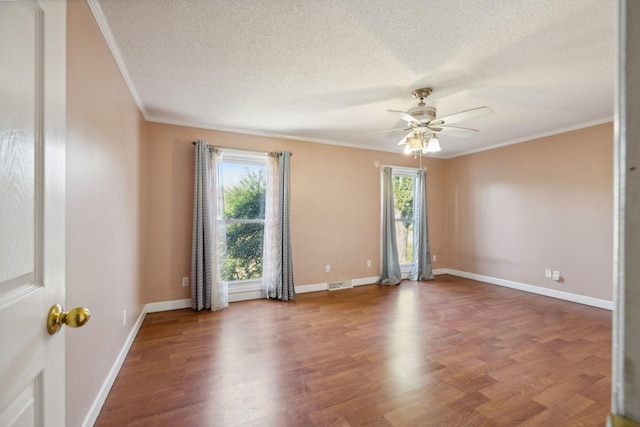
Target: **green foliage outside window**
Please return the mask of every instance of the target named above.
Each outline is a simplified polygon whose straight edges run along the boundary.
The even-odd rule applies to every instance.
[[[413,210],[414,202],[413,204],[414,192],[414,178],[398,176],[393,176],[393,182],[394,198],[396,212],[400,214],[400,218],[413,220]],[[406,228],[409,227],[410,222],[404,222]]]
[[[226,229],[227,245],[227,252],[222,268],[222,278],[229,281],[259,279],[262,275],[262,264],[264,229],[264,224],[259,222],[235,222],[227,221]],[[264,219],[265,205],[265,191],[266,181],[264,168],[252,169],[247,168],[237,184],[224,189],[224,219],[229,220],[247,220]]]
[[[265,196],[266,178],[264,168],[259,168],[252,169],[246,168],[245,172],[237,184],[229,187],[225,186],[224,201],[224,215],[225,219],[264,219],[265,209]]]
[[[413,261],[413,235],[414,229],[413,225],[414,219],[414,188],[415,178],[406,176],[393,176],[392,180],[394,195],[394,203],[396,223],[396,234],[400,263],[408,263]],[[403,227],[399,227],[397,223],[402,223]]]

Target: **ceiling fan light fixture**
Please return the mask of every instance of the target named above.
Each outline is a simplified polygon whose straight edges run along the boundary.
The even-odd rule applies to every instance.
[[[441,148],[439,142],[439,141],[434,133],[429,140],[424,152],[427,153],[433,153],[441,151]]]
[[[407,145],[409,148],[409,152],[419,151],[422,150],[423,145],[422,142],[422,135],[417,133],[414,133],[413,135],[407,138]]]
[[[404,144],[404,151],[407,155],[418,151],[424,154],[440,152],[441,148],[436,133],[441,133],[448,136],[467,137],[475,134],[479,130],[454,126],[450,125],[463,121],[484,116],[495,113],[489,107],[485,106],[462,111],[444,116],[437,117],[436,107],[425,105],[425,100],[432,92],[432,88],[420,88],[413,91],[412,95],[419,101],[418,106],[407,111],[391,110],[386,110],[406,122],[405,127],[378,132],[408,130],[412,131],[398,143],[399,147]]]

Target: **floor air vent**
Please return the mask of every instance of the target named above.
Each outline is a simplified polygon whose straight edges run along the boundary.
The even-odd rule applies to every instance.
[[[348,280],[350,281],[336,282],[332,283],[328,283],[328,289],[329,291],[333,291],[342,289],[353,288],[353,286],[352,281]]]

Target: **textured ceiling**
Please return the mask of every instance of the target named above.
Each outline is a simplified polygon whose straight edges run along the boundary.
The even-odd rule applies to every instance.
[[[449,157],[613,119],[615,54],[613,0],[429,0],[415,1],[381,0],[227,0],[90,0],[91,6],[146,120],[400,152],[397,142],[406,134],[402,132],[365,135],[361,133],[404,126],[403,122],[385,110],[407,110],[417,105],[410,92],[419,87],[434,88],[426,104],[436,106],[439,116],[486,105],[496,114],[463,122],[458,125],[481,130],[470,138],[440,137],[443,151],[434,157]]]

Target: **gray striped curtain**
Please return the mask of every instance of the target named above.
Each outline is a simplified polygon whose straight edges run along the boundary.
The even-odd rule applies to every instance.
[[[287,301],[295,298],[291,247],[290,224],[290,152],[286,151],[281,153],[270,153],[269,166],[269,171],[267,179],[267,194],[268,202],[265,215],[265,242],[263,256],[263,277],[262,286],[265,297]]]
[[[392,168],[388,167],[383,167],[383,213],[382,224],[383,228],[382,239],[382,268],[381,275],[377,283],[385,285],[398,285],[401,281],[401,272],[396,238],[394,198],[392,179]]]
[[[414,203],[415,214],[414,231],[416,237],[414,240],[414,263],[411,271],[409,275],[410,280],[429,280],[434,279],[431,261],[428,232],[427,194],[426,181],[426,170],[420,169],[416,179]]]
[[[194,201],[192,249],[191,294],[193,310],[217,310],[228,306],[228,292],[226,283],[221,280],[221,260],[226,242],[224,227],[218,220],[222,197],[219,186],[218,171],[218,151],[208,146],[204,141],[197,141],[195,151]]]

